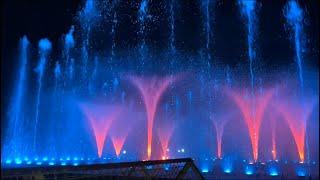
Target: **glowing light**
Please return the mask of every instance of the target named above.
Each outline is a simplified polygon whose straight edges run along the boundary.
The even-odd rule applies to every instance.
[[[9,159],[4,162],[7,164],[11,164],[12,160]]]
[[[183,153],[186,151],[182,148],[181,151]]]
[[[95,137],[98,153],[98,157],[102,157],[102,152],[104,145],[106,136],[112,123],[114,119],[116,119],[120,111],[119,107],[113,106],[105,106],[90,104],[81,104],[81,107],[83,111],[90,123]]]
[[[232,172],[232,170],[228,168],[227,168],[223,170],[225,171],[224,172],[228,174]]]
[[[126,154],[126,150],[122,150],[124,151],[121,153]]]
[[[80,164],[78,163],[73,163],[73,166],[78,166]]]
[[[48,157],[45,157],[41,160],[46,161],[48,160]]]
[[[50,167],[51,166],[55,165],[55,163],[53,162],[49,162]]]
[[[29,166],[32,162],[31,161],[27,161],[27,163]]]
[[[40,161],[36,162],[36,165],[42,165],[42,162],[38,162]]]
[[[66,162],[61,162],[61,165],[64,166],[66,165]]]
[[[263,117],[266,108],[270,100],[274,93],[273,89],[269,90],[267,90],[264,95],[257,95],[254,97],[250,97],[246,99],[245,100],[245,95],[241,94],[237,94],[234,92],[229,93],[234,100],[241,111],[248,128],[252,147],[253,154],[253,158],[255,162],[257,161],[258,157],[258,151],[259,137],[260,127]]]
[[[22,162],[23,161],[19,158],[16,158],[15,161],[16,164],[21,164]]]
[[[200,170],[203,172],[201,173],[208,173],[209,171],[209,170],[205,168],[205,169]]]
[[[252,175],[254,172],[254,166],[252,165],[247,165],[245,169],[245,174],[248,175]]]
[[[150,159],[152,150],[151,145],[152,147],[152,137],[154,118],[156,113],[157,107],[162,95],[169,86],[172,83],[177,79],[173,77],[172,76],[163,78],[159,78],[155,77],[150,79],[141,78],[141,77],[132,76],[128,78],[130,79],[130,81],[138,88],[143,97],[144,104],[147,112],[147,158]]]

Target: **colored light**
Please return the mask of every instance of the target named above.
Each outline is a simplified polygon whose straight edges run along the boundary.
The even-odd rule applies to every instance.
[[[61,162],[61,165],[64,166],[67,164],[65,162]]]
[[[228,174],[232,172],[230,168],[226,168],[225,170],[224,168],[224,172]]]
[[[21,164],[22,162],[22,160],[18,158],[16,158],[15,161],[16,164]]]
[[[126,150],[122,150],[124,151],[121,153],[126,154]]]
[[[73,163],[73,166],[78,166],[80,164],[77,163]]]
[[[67,157],[67,161],[70,161],[70,157]]]
[[[208,173],[210,171],[207,169],[202,169],[202,173]]]
[[[28,157],[24,157],[24,161],[28,161]]]
[[[41,162],[36,162],[37,165],[41,165],[43,163]]]
[[[4,162],[7,164],[11,164],[12,160],[9,159]]]
[[[298,170],[297,173],[297,175],[301,177],[306,176],[306,172],[302,170]]]
[[[76,161],[79,159],[76,157],[75,156],[73,160]]]
[[[181,151],[183,154],[185,151],[185,149],[182,148]]]
[[[56,163],[53,162],[49,162],[49,165],[52,166]]]
[[[41,160],[46,161],[48,160],[48,157],[45,157]]]
[[[252,171],[247,169],[245,172],[247,175],[252,175],[254,173]]]

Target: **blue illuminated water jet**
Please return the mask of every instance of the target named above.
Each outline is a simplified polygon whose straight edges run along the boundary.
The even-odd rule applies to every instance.
[[[75,45],[74,34],[73,36],[74,30],[74,26],[71,26],[71,27],[69,31],[65,36],[64,43],[64,53],[66,61],[65,64],[67,68],[65,73],[69,79],[71,81],[72,81],[74,74],[74,60],[69,56],[71,56],[70,53],[71,49],[73,49]]]
[[[138,34],[140,38],[139,53],[140,51],[140,68],[144,67],[145,63],[146,54],[146,45],[145,36],[146,26],[146,21],[148,17],[148,2],[147,0],[143,0],[140,5],[138,13],[138,18],[140,27],[139,30]]]
[[[28,79],[27,75],[28,53],[29,42],[26,36],[24,36],[21,40],[20,38],[19,47],[20,51],[19,60],[19,66],[18,77],[17,82],[14,89],[15,89],[9,112],[9,129],[12,129],[8,135],[9,138],[8,141],[11,141],[10,145],[12,149],[8,151],[11,152],[15,154],[19,152],[18,150],[22,148],[21,144],[23,140],[18,138],[18,136],[16,136],[23,132],[21,132],[22,130],[20,126],[23,124],[23,120],[25,119],[24,115],[22,112],[22,106],[24,102],[24,98],[26,91],[27,79]]]
[[[36,146],[37,134],[37,127],[39,119],[39,108],[41,100],[41,94],[43,79],[43,75],[44,75],[47,58],[48,54],[52,47],[51,42],[46,38],[39,40],[38,46],[39,52],[39,56],[40,56],[38,64],[35,70],[35,73],[36,71],[38,77],[37,81],[38,85],[36,100],[36,110],[34,128],[33,147],[35,151]]]
[[[303,54],[305,50],[304,42],[305,40],[303,26],[304,14],[303,10],[297,2],[293,0],[290,0],[286,5],[284,9],[284,15],[286,18],[288,24],[289,24],[292,31],[292,38],[294,41],[296,61],[298,67],[300,84],[303,89],[303,82],[304,84],[303,77],[303,70],[302,66]]]
[[[253,69],[253,63],[256,57],[255,44],[256,37],[257,21],[257,17],[256,12],[257,2],[254,0],[238,0],[238,6],[239,4],[241,10],[241,14],[246,24],[247,32],[247,38],[248,52],[249,64],[251,83],[251,90],[255,89],[254,88],[254,81],[255,81]]]

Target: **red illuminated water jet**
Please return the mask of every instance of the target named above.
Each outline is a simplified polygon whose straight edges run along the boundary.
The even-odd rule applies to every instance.
[[[311,100],[302,102],[304,103],[293,102],[287,99],[285,99],[280,102],[280,101],[275,104],[276,105],[278,110],[282,115],[282,116],[287,123],[293,136],[298,151],[299,157],[300,162],[303,163],[305,160],[305,141],[306,131],[307,121],[313,110],[315,103],[315,102]]]
[[[134,76],[130,76],[129,79],[138,89],[142,95],[147,114],[147,157],[149,160],[151,156],[152,136],[152,132],[155,114],[157,109],[157,106],[162,95],[169,86],[170,84],[174,82],[177,78],[172,76],[169,76],[162,78],[155,77],[151,78],[146,78]]]
[[[230,115],[226,117],[215,118],[215,116],[214,115],[210,115],[210,118],[213,124],[216,131],[217,150],[217,156],[220,160],[222,156],[222,140],[224,128],[225,124],[226,125],[229,120],[231,116]]]
[[[173,124],[165,123],[161,123],[161,127],[158,128],[157,131],[158,136],[161,144],[162,150],[162,154],[163,152],[161,159],[168,159],[168,153],[167,155],[168,149],[168,147],[170,140],[175,128],[175,125]]]
[[[229,91],[229,93],[234,100],[236,104],[239,108],[242,114],[248,128],[250,138],[252,147],[253,154],[253,158],[255,162],[257,161],[258,157],[258,153],[259,135],[260,127],[265,110],[268,104],[274,93],[274,89],[269,89],[271,90],[267,90],[261,95],[247,96],[246,97],[244,93],[238,93],[231,91]]]
[[[104,145],[106,136],[107,136],[109,129],[112,123],[117,117],[120,111],[120,108],[116,106],[101,105],[87,104],[81,104],[80,106],[86,117],[88,119],[92,129],[96,142],[98,156],[100,157],[102,156],[102,152]]]

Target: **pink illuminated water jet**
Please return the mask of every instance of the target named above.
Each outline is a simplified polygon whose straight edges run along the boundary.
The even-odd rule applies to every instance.
[[[216,132],[217,149],[217,156],[220,160],[222,156],[222,140],[224,129],[224,127],[227,123],[231,117],[230,115],[226,117],[221,117],[216,119],[214,115],[210,115],[210,118],[215,128]]]
[[[102,105],[86,104],[81,104],[80,106],[86,117],[88,119],[93,131],[93,132],[96,142],[98,156],[100,157],[102,156],[102,152],[107,134],[112,123],[117,117],[119,115],[120,109],[119,107],[115,106]]]
[[[111,137],[112,143],[114,147],[117,157],[119,157],[121,151],[123,147],[125,141],[127,137],[127,136],[118,137],[112,136]]]
[[[154,120],[155,115],[159,101],[161,97],[170,84],[174,82],[177,78],[172,76],[169,76],[162,78],[155,77],[151,78],[146,78],[134,76],[130,76],[129,79],[138,89],[142,95],[147,114],[147,158],[150,160],[152,148],[151,150],[152,142],[152,132]]]
[[[157,130],[158,137],[160,141],[162,149],[162,159],[168,159],[168,153],[167,155],[169,143],[175,128],[175,125],[173,124],[165,123],[161,123],[161,128],[160,126]]]
[[[245,121],[248,128],[250,138],[252,147],[253,154],[253,158],[255,162],[257,161],[258,157],[258,151],[259,137],[260,127],[265,110],[268,104],[274,93],[274,89],[269,89],[271,90],[266,90],[264,94],[251,96],[246,97],[244,93],[238,93],[231,91],[229,91],[229,93],[234,100],[236,104],[239,108],[243,116]]]
[[[293,136],[298,151],[299,157],[300,162],[303,163],[305,160],[305,143],[306,133],[307,121],[312,112],[315,105],[315,101],[311,100],[305,101],[303,103],[293,102],[287,99],[275,103],[277,107],[278,111],[282,114],[282,116],[287,123]]]

